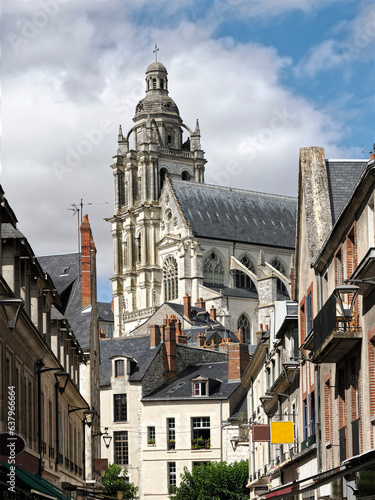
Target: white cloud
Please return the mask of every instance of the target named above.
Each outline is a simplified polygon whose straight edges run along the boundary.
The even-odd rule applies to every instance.
[[[69,209],[72,203],[99,203],[84,207],[84,213],[88,212],[98,252],[99,280],[107,280],[113,274],[111,226],[102,219],[111,215],[113,204],[112,156],[116,153],[117,127],[121,122],[124,132],[131,128],[135,105],[144,95],[144,71],[153,58],[152,50],[155,39],[160,47],[159,58],[168,68],[170,95],[176,102],[187,125],[194,129],[196,117],[200,119],[202,142],[208,160],[206,174],[207,181],[255,190],[296,195],[299,147],[311,145],[324,145],[336,156],[336,144],[341,132],[340,127],[328,114],[315,108],[313,104],[295,95],[280,83],[280,73],[291,66],[291,59],[280,57],[275,49],[256,44],[238,44],[231,38],[216,40],[211,38],[215,25],[202,18],[193,24],[185,17],[166,28],[157,28],[130,21],[134,2],[96,1],[59,2],[60,11],[16,52],[8,40],[4,62],[3,149],[2,185],[8,199],[20,221],[19,225],[38,255],[75,251],[77,222]],[[25,2],[21,11],[21,2],[15,2],[7,17],[8,34],[16,29],[20,16],[32,16],[31,4],[40,9],[41,2]],[[312,8],[322,2],[277,2],[253,2],[249,14],[269,8]],[[248,3],[228,0],[227,4],[234,9],[247,9]],[[108,293],[102,288],[100,300],[110,300]],[[162,2],[162,8],[170,9],[170,3]],[[173,6],[173,17],[179,14]]]
[[[331,37],[310,49],[309,53],[302,59],[296,67],[296,74],[299,76],[315,77],[318,72],[335,69],[340,69],[345,75],[352,70],[351,64],[360,61],[369,61],[373,59],[375,44],[375,3],[362,2],[358,7],[358,13],[356,17],[350,21],[341,22],[336,26],[332,26]]]

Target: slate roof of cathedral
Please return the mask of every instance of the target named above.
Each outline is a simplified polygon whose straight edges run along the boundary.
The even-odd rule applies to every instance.
[[[345,206],[369,160],[326,160],[326,164],[328,181],[328,186],[331,206],[332,222],[334,224]]]
[[[177,375],[176,379],[171,382],[164,384],[148,395],[142,398],[143,401],[166,400],[183,400],[192,399],[196,400],[217,399],[226,399],[230,397],[237,388],[241,385],[238,381],[234,382],[228,381],[228,362],[217,362],[213,363],[205,363],[193,365],[188,367]],[[199,376],[203,376],[216,383],[210,395],[198,398],[192,395],[192,391],[191,380]]]
[[[186,220],[190,222],[193,234],[197,236],[215,239],[234,241],[287,248],[294,248],[295,244],[296,214],[297,200],[291,197],[269,194],[226,187],[181,181],[172,179],[171,184]]]

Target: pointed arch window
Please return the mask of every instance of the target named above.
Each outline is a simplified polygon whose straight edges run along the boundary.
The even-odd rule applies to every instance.
[[[165,301],[174,300],[178,298],[178,267],[176,259],[172,256],[166,257],[163,267],[164,294]]]
[[[203,276],[204,274],[204,283],[207,284],[220,286],[224,286],[224,269],[221,261],[217,254],[213,250],[206,259],[204,265]]]
[[[236,288],[246,289],[247,290],[256,291],[256,288],[253,282],[250,277],[243,272],[237,270],[236,273]],[[254,265],[250,259],[247,255],[244,255],[240,260],[240,261],[244,266],[255,274],[255,269]]]
[[[281,261],[276,257],[271,260],[270,264],[277,270],[285,276],[286,276],[286,273],[285,268]],[[277,279],[277,291],[284,294],[288,294],[286,287],[282,281],[278,278]]]
[[[250,320],[247,315],[243,312],[238,319],[237,324],[237,329],[241,329],[243,331],[244,341],[246,343],[250,343]]]

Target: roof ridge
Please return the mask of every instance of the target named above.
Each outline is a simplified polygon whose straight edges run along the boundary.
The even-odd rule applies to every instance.
[[[297,200],[297,197],[286,195],[250,190],[226,186],[222,186],[213,184],[200,183],[196,182],[188,182],[177,179],[170,179],[171,184],[177,184],[187,186],[191,184],[198,187],[207,188],[218,190],[219,189],[231,192],[240,192],[250,194],[262,195],[271,196],[277,198],[283,198],[293,200]]]

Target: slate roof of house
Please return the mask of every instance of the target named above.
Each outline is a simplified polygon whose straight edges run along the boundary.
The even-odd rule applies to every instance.
[[[114,322],[114,315],[112,310],[111,303],[103,302],[99,302],[97,303],[98,309],[98,317],[99,321]]]
[[[90,339],[91,317],[92,308],[88,307],[82,310],[82,293],[81,280],[79,276],[79,253],[71,253],[69,254],[62,254],[46,256],[42,256],[37,258],[43,270],[49,274],[62,300],[63,305],[61,313],[67,318],[72,329],[80,345],[83,350],[88,350],[90,346]]]
[[[39,256],[38,259],[43,269],[51,276],[59,294],[62,294],[79,276],[79,253],[66,253],[68,254],[63,254],[43,256]],[[62,271],[66,271],[64,275]]]
[[[170,181],[174,192],[186,219],[190,223],[194,235],[209,238],[250,243],[287,248],[294,248],[295,244],[296,212],[297,202],[296,198],[205,184],[174,180]]]
[[[245,393],[233,411],[232,415],[228,418],[231,419],[235,420],[239,418],[244,418],[245,422],[246,422],[248,414],[247,395],[247,393]]]
[[[178,400],[187,400],[224,399],[228,399],[240,385],[240,382],[228,382],[228,362],[217,362],[211,363],[198,364],[190,366],[178,374],[176,378],[173,382],[164,384],[148,395],[142,398],[143,401],[148,401],[163,400],[167,401]],[[200,376],[206,377],[212,381],[214,386],[212,393],[207,396],[196,398],[198,397],[192,395],[192,391],[191,380]]]
[[[367,165],[368,160],[326,160],[326,164],[328,181],[328,186],[331,205],[332,219],[332,223],[335,223],[345,206],[359,179]]]
[[[150,349],[150,336],[136,336],[132,337],[100,339],[100,354],[101,358],[100,375],[100,380],[101,386],[109,385],[112,371],[112,363],[111,358],[114,356],[120,356],[122,355],[133,358],[137,363],[135,370],[128,379],[131,381],[140,381],[146,372],[150,364],[160,349],[163,344],[159,343],[155,348]]]
[[[213,327],[217,330],[221,330],[225,331],[225,327],[218,322],[219,321],[214,321],[210,316],[208,312],[203,308],[192,305],[191,308],[192,315],[192,319],[190,321],[184,314],[184,307],[182,304],[178,304],[170,302],[164,302],[147,320],[138,327],[130,332],[134,335],[140,334],[136,332],[138,331],[142,334],[146,333],[145,326],[155,324],[154,316],[157,315],[158,311],[162,308],[167,308],[171,311],[169,313],[168,310],[164,311],[166,315],[167,314],[174,313],[179,316],[184,318],[186,322],[191,324],[192,328],[201,328],[201,329]]]

